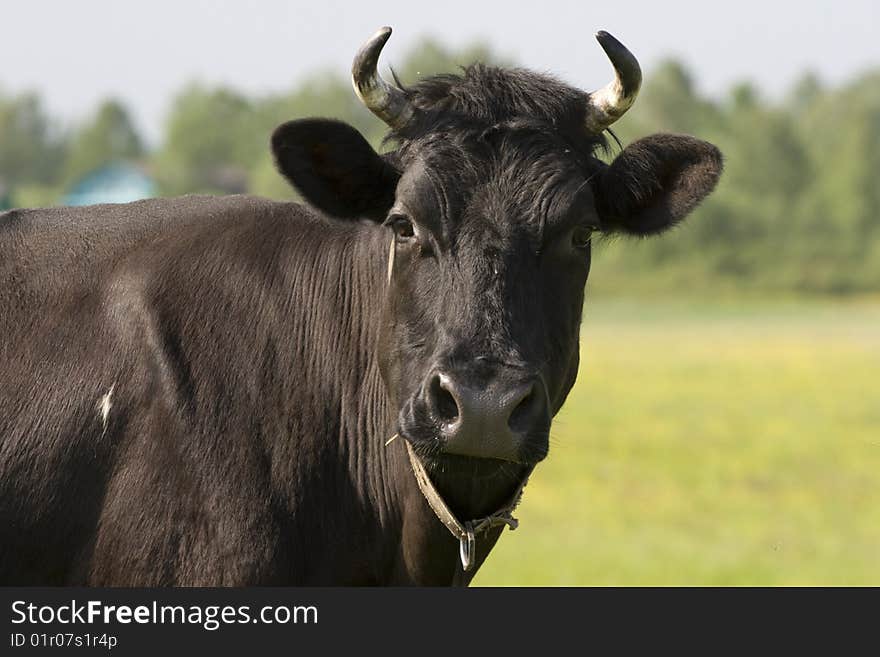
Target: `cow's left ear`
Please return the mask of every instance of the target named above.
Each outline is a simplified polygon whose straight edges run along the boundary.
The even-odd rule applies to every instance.
[[[381,222],[394,202],[396,185],[399,178],[398,172],[381,158],[362,135],[353,127],[343,122],[326,119],[304,119],[285,123],[275,130],[270,141],[276,165],[280,172],[309,203],[326,213],[341,218],[367,218]]]
[[[605,230],[644,236],[662,232],[678,223],[700,203],[715,187],[723,168],[722,155],[714,145],[689,136],[668,134],[656,134],[637,141],[626,147],[613,162],[592,180],[598,212]]]

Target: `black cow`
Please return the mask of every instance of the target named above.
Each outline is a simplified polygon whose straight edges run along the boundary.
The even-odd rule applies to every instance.
[[[687,136],[655,135],[632,143],[607,166],[596,157],[606,145],[602,132],[632,104],[642,78],[636,59],[608,33],[597,37],[617,70],[614,82],[591,95],[534,72],[473,65],[458,75],[439,75],[404,89],[376,75],[377,58],[391,31],[386,27],[366,43],[354,61],[353,84],[366,105],[389,125],[394,151],[379,156],[354,128],[339,122],[312,118],[283,124],[271,138],[278,167],[308,201],[307,206],[248,197],[190,197],[73,209],[17,210],[0,215],[0,583],[11,584],[167,585],[467,584],[498,538],[532,468],[547,454],[550,423],[574,383],[578,366],[578,335],[593,232],[645,235],[661,232],[679,221],[712,190],[721,172],[721,155],[711,144]]]

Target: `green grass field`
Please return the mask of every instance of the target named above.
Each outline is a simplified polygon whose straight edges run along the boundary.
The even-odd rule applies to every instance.
[[[628,302],[588,301],[583,331],[580,379],[554,424],[549,457],[537,467],[519,509],[520,529],[504,534],[473,584],[478,585],[749,585],[880,584],[880,302]]]

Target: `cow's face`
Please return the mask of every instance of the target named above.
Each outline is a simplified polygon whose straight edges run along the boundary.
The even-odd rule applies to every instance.
[[[371,219],[384,227],[387,246],[386,290],[378,349],[381,372],[398,416],[398,431],[426,459],[435,463],[465,458],[517,463],[526,468],[546,456],[551,421],[573,384],[578,368],[578,331],[595,233],[654,234],[677,223],[713,188],[721,170],[720,154],[712,145],[686,136],[656,135],[631,144],[608,166],[595,157],[604,140],[587,129],[586,95],[549,78],[525,72],[473,67],[462,76],[443,76],[408,89],[405,123],[393,126],[399,149],[380,157],[351,126],[333,121],[310,119],[284,124],[272,137],[277,166],[312,204],[335,217]]]
[[[399,410],[399,430],[424,453],[491,458],[528,464],[545,457],[551,421],[574,381],[578,360],[578,334],[585,282],[589,273],[591,237],[601,227],[589,182],[590,161],[579,157],[557,137],[534,126],[505,126],[483,131],[429,137],[410,145],[393,204],[385,218],[393,250],[380,353],[383,376]]]

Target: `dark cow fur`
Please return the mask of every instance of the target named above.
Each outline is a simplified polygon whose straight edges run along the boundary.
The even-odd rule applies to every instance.
[[[450,584],[458,561],[458,544],[430,510],[415,484],[403,441],[410,440],[444,497],[462,520],[492,512],[509,496],[527,470],[546,455],[550,415],[558,411],[575,379],[583,292],[590,264],[589,230],[640,235],[660,232],[683,218],[714,186],[722,166],[717,148],[690,137],[656,134],[623,149],[609,167],[596,158],[605,140],[582,129],[586,95],[546,76],[475,65],[459,76],[439,76],[407,89],[418,119],[389,135],[396,149],[379,157],[353,127],[316,118],[284,124],[271,140],[279,168],[311,204],[280,203],[247,196],[159,199],[121,205],[13,211],[0,216],[0,584],[178,585]],[[468,445],[483,457],[447,451],[426,389],[439,367],[475,389],[496,390],[508,379],[528,375],[535,385],[521,444],[493,458],[497,444]],[[477,540],[479,564],[501,532],[497,528]],[[390,248],[394,250],[393,276],[387,281]]]

